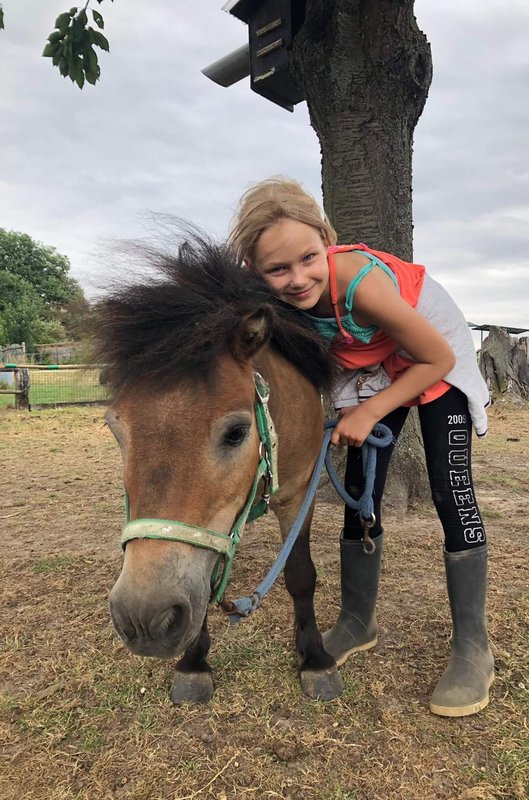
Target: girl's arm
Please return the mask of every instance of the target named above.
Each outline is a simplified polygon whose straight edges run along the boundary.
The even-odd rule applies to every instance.
[[[416,397],[447,375],[455,364],[454,354],[446,339],[423,317],[401,298],[389,277],[379,270],[372,270],[360,283],[355,293],[353,316],[363,325],[376,325],[398,343],[417,363],[409,367],[392,385],[356,406],[343,410],[331,440],[335,444],[361,445],[376,423],[390,412]]]

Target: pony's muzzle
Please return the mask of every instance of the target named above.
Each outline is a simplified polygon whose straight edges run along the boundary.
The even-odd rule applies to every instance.
[[[170,658],[178,655],[186,648],[196,635],[192,628],[192,613],[190,604],[183,600],[163,609],[151,609],[147,606],[136,610],[131,607],[131,602],[123,603],[115,586],[110,597],[110,612],[115,629],[129,650],[138,655],[151,657]]]

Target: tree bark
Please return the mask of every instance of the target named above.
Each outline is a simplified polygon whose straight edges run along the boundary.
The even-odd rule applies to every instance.
[[[493,399],[497,400],[506,396],[521,400],[529,400],[529,339],[524,337],[517,340],[511,337],[506,330],[498,327],[492,327],[488,336],[484,341],[481,348],[479,360],[481,370]]]
[[[406,259],[412,259],[412,149],[413,131],[423,109],[432,77],[432,65],[430,48],[425,36],[418,28],[413,11],[414,0],[307,0],[305,21],[295,40],[293,59],[294,76],[304,90],[308,105],[311,123],[319,138],[322,157],[322,179],[325,210],[334,224],[341,242],[365,241],[373,248],[386,250]]]
[[[294,41],[292,70],[295,80],[304,90],[312,125],[319,139],[322,159],[322,184],[325,210],[337,231],[339,243],[364,242],[373,248],[391,252],[407,260],[413,258],[412,185],[412,146],[414,129],[425,104],[432,75],[431,47],[415,21],[413,0],[307,0],[305,20]],[[424,495],[427,484],[416,414],[412,414],[401,436],[401,443],[394,455],[388,481],[388,496],[407,498]],[[408,469],[412,457],[415,469]]]

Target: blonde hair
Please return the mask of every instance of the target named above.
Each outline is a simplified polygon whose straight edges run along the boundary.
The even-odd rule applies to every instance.
[[[314,198],[296,181],[279,176],[275,176],[257,183],[245,192],[240,199],[238,210],[233,220],[229,240],[239,260],[254,263],[256,244],[263,232],[282,219],[290,219],[309,225],[317,230],[323,241],[328,245],[336,244],[337,236],[327,217]]]

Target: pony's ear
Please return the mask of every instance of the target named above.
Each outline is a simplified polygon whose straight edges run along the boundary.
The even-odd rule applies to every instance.
[[[242,317],[232,341],[232,350],[234,357],[241,361],[246,361],[261,349],[268,341],[272,332],[273,322],[273,312],[271,308],[265,305],[255,312]]]

